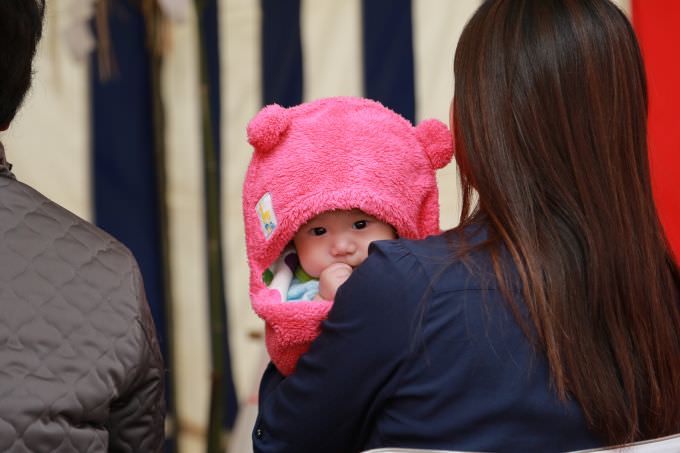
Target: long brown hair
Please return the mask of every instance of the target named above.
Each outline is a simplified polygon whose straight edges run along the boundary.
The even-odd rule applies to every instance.
[[[580,404],[591,429],[611,445],[680,432],[680,277],[656,213],[651,190],[646,136],[647,102],[644,69],[634,32],[624,14],[608,0],[490,0],[483,3],[462,32],[455,56],[455,89],[453,119],[463,196],[462,226],[484,216],[491,226],[488,247],[494,259],[498,281],[507,289],[510,272],[499,257],[503,248],[509,252],[517,269],[532,324],[527,330],[547,357],[557,392],[563,398],[575,398]],[[471,210],[474,191],[479,196],[475,210]]]

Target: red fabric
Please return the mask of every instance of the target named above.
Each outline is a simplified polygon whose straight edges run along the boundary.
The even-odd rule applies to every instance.
[[[680,50],[680,0],[632,0],[633,21],[641,45],[647,71],[649,96],[649,139],[652,180],[657,207],[659,214],[676,257],[680,261]]]

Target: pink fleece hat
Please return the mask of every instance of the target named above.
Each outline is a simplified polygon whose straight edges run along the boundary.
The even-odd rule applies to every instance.
[[[443,167],[450,162],[453,154],[452,136],[446,125],[437,120],[427,120],[414,127],[404,118],[375,101],[350,97],[333,97],[285,108],[275,104],[264,107],[251,121],[247,128],[248,140],[255,150],[244,181],[243,200],[247,251],[250,268],[250,295],[254,310],[266,322],[266,343],[270,356],[281,372],[288,374],[293,371],[298,358],[318,335],[321,321],[325,318],[332,305],[332,301],[315,301],[281,302],[279,292],[266,288],[261,275],[280,255],[299,228],[316,215],[329,210],[359,209],[394,227],[401,238],[420,238],[439,233],[439,204],[435,170]]]

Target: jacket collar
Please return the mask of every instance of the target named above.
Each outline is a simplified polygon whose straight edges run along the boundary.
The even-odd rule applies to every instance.
[[[8,163],[5,156],[4,145],[0,142],[0,177],[6,177],[14,179],[15,177],[11,171],[12,167],[12,164]]]

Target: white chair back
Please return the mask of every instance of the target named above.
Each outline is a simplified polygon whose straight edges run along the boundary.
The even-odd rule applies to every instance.
[[[473,453],[471,452],[466,452],[455,450],[439,450],[419,449],[397,448],[380,448],[376,449],[367,450],[360,453]]]
[[[597,449],[583,450],[574,453],[596,453],[603,452],[612,453],[616,452],[627,453],[676,453],[680,452],[680,434],[671,436],[624,445]]]
[[[676,435],[619,446],[575,451],[570,453],[666,453],[680,453],[680,434]],[[467,453],[462,451],[444,450],[411,449],[405,448],[379,448],[365,451],[361,453]]]

